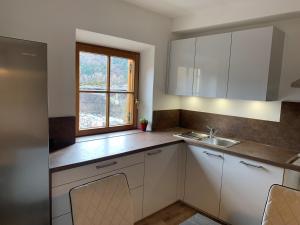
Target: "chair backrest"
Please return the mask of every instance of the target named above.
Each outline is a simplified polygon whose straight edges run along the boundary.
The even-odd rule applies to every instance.
[[[278,185],[274,185],[270,188],[268,199],[266,205],[262,223],[262,225],[300,225],[300,191],[288,188],[283,186]]]
[[[76,225],[134,225],[133,207],[132,200],[127,180],[125,174],[117,174],[115,175],[109,176],[99,180],[88,183],[72,189],[70,192],[70,198],[72,213],[73,224]]]

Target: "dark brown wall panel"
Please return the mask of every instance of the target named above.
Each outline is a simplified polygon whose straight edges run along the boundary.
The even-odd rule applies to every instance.
[[[69,117],[61,117],[49,118],[49,144],[50,152],[73,144],[75,143],[75,124],[76,122],[75,117],[71,116]]]
[[[174,121],[170,124],[161,120],[167,120],[169,115],[178,114],[178,110],[159,111],[155,111],[153,119],[154,120],[153,124],[156,124],[156,128],[166,128],[170,128],[172,124],[185,128],[198,130],[203,132],[207,132],[207,126],[215,127],[219,130],[217,135],[228,137],[248,140],[260,143],[278,146],[288,149],[292,149],[300,152],[300,103],[292,102],[282,102],[281,117],[280,122],[275,122],[244,118],[232,116],[218,115],[216,114],[199,112],[186,110],[180,110],[179,117],[175,117],[179,120],[178,125]],[[161,123],[163,126],[159,126]]]
[[[154,111],[153,114],[153,118],[152,129],[155,130],[168,129],[166,128],[178,127],[180,122],[180,110],[176,109],[177,110],[166,110]]]

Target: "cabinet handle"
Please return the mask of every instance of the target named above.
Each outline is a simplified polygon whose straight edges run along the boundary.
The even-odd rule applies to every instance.
[[[261,169],[266,169],[264,167],[260,165],[256,165],[248,163],[244,161],[240,161],[240,163],[247,166]]]
[[[217,157],[223,159],[223,156],[221,155],[213,154],[206,151],[204,151],[205,154],[209,156]]]
[[[148,152],[147,155],[150,156],[158,154],[162,152],[162,150],[155,150],[157,151]]]
[[[115,161],[105,164],[101,165],[97,165],[96,168],[97,169],[99,169],[111,166],[115,165],[118,163]]]

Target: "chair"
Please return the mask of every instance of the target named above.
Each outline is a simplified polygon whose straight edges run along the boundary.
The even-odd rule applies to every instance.
[[[266,204],[265,211],[263,217],[262,225],[300,225],[300,191],[292,189],[278,185],[273,185],[270,189],[268,199]]]
[[[74,225],[134,225],[133,205],[127,180],[125,174],[117,174],[115,175],[109,176],[102,179],[85,184],[70,190],[70,198],[72,217]]]

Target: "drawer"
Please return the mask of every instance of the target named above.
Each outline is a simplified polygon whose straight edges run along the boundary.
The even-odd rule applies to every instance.
[[[111,175],[118,173],[125,173],[127,177],[130,189],[134,189],[138,187],[143,186],[144,168],[144,165],[145,164],[142,163],[135,165],[118,170],[103,174],[95,176],[89,178],[63,185],[62,185],[52,188],[52,217],[56,217],[70,212],[70,208],[69,191],[73,188],[102,178]]]
[[[105,173],[126,167],[144,162],[144,154],[142,151],[141,153],[133,154],[128,156],[120,157],[113,159],[87,165],[78,167],[57,172],[53,173],[52,176],[52,187],[54,187],[72,182],[86,178]]]

